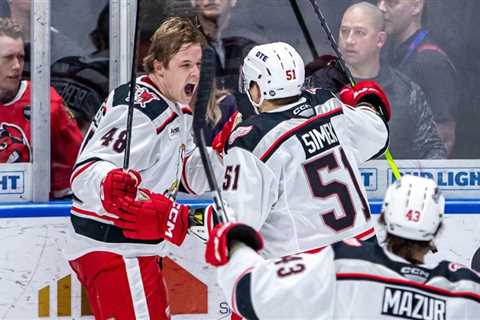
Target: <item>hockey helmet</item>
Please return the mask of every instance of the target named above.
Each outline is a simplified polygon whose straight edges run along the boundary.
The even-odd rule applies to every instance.
[[[289,44],[282,42],[276,42],[253,47],[245,58],[241,69],[240,82],[240,91],[247,94],[250,101],[257,108],[266,100],[285,98],[300,95],[305,79],[304,63],[298,52]],[[249,92],[251,82],[256,82],[260,88],[261,94],[260,101],[257,103],[253,102]]]
[[[440,228],[442,222],[445,203],[444,197],[433,180],[421,177],[409,175],[404,175],[402,178],[394,182],[387,190],[382,209],[384,216],[387,232],[402,238],[407,239],[421,241],[432,241]]]

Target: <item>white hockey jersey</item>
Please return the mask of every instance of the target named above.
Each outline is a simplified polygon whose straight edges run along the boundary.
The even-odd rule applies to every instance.
[[[433,268],[412,265],[403,259],[389,252],[372,241],[364,244],[354,241],[341,242],[314,254],[305,253],[276,259],[266,260],[243,244],[238,247],[227,265],[218,268],[218,281],[234,311],[249,319],[309,319],[400,319],[433,320],[463,319],[468,320],[480,319],[480,275],[464,266],[448,261],[443,261]]]
[[[224,198],[235,214],[238,221],[248,224],[260,231],[265,240],[265,248],[262,254],[267,257],[278,257],[322,247],[344,239],[356,236],[367,237],[374,234],[366,194],[357,165],[383,153],[388,143],[388,129],[381,117],[367,107],[354,108],[344,105],[328,90],[318,90],[313,93],[307,91],[296,103],[254,116],[241,123],[230,136],[224,161],[223,176],[219,177]]]
[[[162,254],[163,241],[142,241],[125,238],[121,230],[113,225],[114,215],[105,211],[100,201],[100,183],[109,170],[123,166],[126,132],[126,124],[129,96],[129,85],[125,84],[114,90],[109,96],[99,110],[83,142],[71,180],[74,199],[71,214],[72,228],[65,251],[68,258],[73,259],[89,251],[104,250],[126,255],[138,256],[143,255]],[[147,76],[137,78],[133,117],[132,136],[130,154],[130,168],[139,171],[142,177],[141,186],[166,195],[174,195],[180,182],[185,158],[193,153],[194,147],[191,128],[192,122],[192,110],[187,106],[181,106],[164,98]]]

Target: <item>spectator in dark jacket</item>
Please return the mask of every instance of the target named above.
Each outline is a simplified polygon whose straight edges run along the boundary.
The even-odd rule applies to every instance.
[[[455,145],[455,132],[456,122],[453,114],[458,106],[459,98],[456,82],[456,71],[449,57],[433,38],[428,30],[422,26],[425,13],[426,0],[379,0],[377,4],[384,15],[385,21],[385,29],[390,38],[389,49],[386,56],[386,61],[407,75],[421,87],[424,92],[431,107],[439,129],[439,133],[446,145],[449,154]]]
[[[343,17],[340,28],[339,37],[339,47],[350,70],[356,80],[364,80],[369,79],[374,80],[382,85],[390,100],[393,110],[390,124],[390,147],[394,157],[399,158],[422,159],[420,158],[434,159],[445,158],[447,154],[445,146],[439,136],[436,124],[433,119],[432,112],[421,89],[405,75],[394,69],[380,64],[380,53],[386,40],[386,35],[384,31],[384,22],[382,14],[375,5],[365,2],[361,2],[348,8]]]

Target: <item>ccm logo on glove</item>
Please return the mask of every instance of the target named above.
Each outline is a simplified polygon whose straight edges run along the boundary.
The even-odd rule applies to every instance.
[[[174,203],[169,213],[168,218],[166,225],[166,227],[165,236],[171,240],[174,236],[174,231],[181,207],[181,205],[177,203]]]

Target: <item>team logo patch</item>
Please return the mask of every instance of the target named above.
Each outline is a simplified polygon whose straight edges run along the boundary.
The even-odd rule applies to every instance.
[[[136,87],[135,94],[135,103],[140,105],[141,108],[145,108],[148,103],[152,101],[157,99],[155,95],[146,88],[145,87],[141,87],[137,85]],[[129,102],[129,97],[128,95],[126,101]]]
[[[245,127],[240,127],[234,130],[231,134],[228,140],[228,144],[231,145],[233,144],[236,139],[246,135],[253,129],[253,126],[249,126]]]

